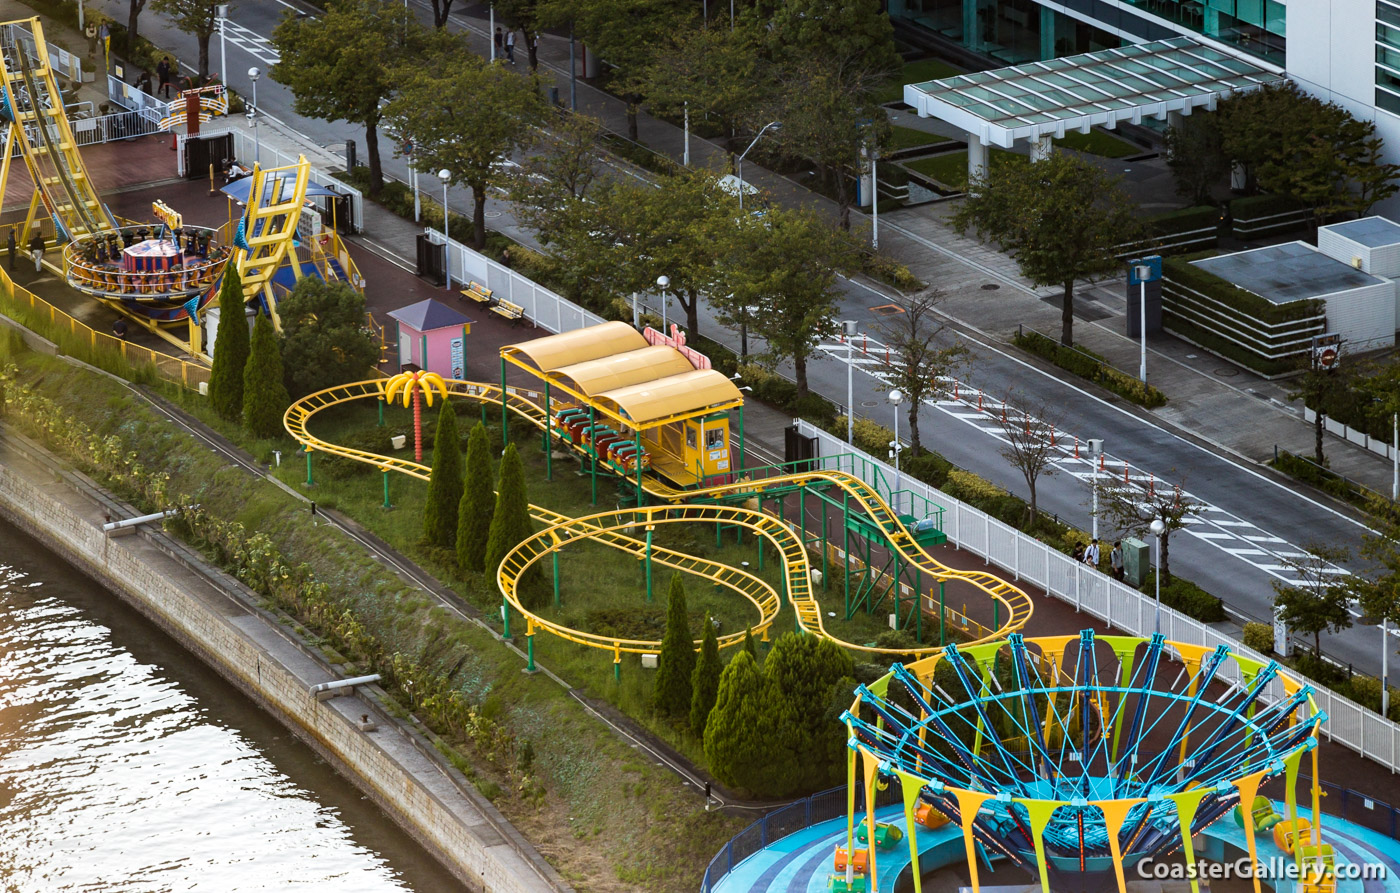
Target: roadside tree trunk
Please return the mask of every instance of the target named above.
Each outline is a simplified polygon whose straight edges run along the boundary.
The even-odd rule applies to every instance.
[[[485,208],[487,192],[484,183],[471,184],[473,196],[473,246],[479,251],[485,248],[486,242]]]
[[[383,178],[377,131],[378,118],[366,125],[366,152],[369,164],[369,194],[377,197],[383,185]]]
[[[138,24],[139,16],[148,0],[130,0],[128,11],[127,39],[126,44],[126,54],[130,57],[134,53],[138,36]]]
[[[809,392],[807,372],[807,355],[800,351],[794,354],[793,358],[795,374],[795,381],[797,389],[797,399],[805,398]]]
[[[1073,346],[1073,316],[1074,280],[1070,279],[1064,283],[1062,315],[1061,323],[1062,327],[1061,338],[1061,344],[1067,346]]]

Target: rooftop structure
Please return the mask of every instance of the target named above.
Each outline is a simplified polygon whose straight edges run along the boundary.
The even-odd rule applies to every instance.
[[[1302,242],[1294,242],[1193,261],[1194,265],[1253,293],[1275,304],[1284,304],[1299,300],[1322,298],[1357,289],[1386,284],[1382,280],[1326,255]]]

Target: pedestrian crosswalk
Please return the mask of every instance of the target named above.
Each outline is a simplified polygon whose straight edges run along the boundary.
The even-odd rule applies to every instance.
[[[1184,518],[1184,527],[1178,532],[1210,545],[1284,583],[1298,583],[1302,579],[1293,563],[1310,557],[1302,548],[1182,488],[1124,460],[1104,456],[1096,472],[1094,461],[1088,456],[1086,441],[1069,432],[1048,428],[1056,456],[1051,460],[1056,469],[1084,483],[1086,508],[1097,476],[1101,483],[1110,480],[1148,504],[1160,493],[1176,497],[1196,506],[1195,513]],[[1026,423],[1020,412],[999,398],[954,379],[941,380],[938,398],[924,404],[1004,445],[1009,444],[1007,425]],[[837,361],[847,362],[849,352],[855,368],[889,384],[898,358],[875,338],[863,336],[850,351],[844,341],[822,343],[821,350]],[[1349,573],[1343,568],[1328,564],[1322,571],[1342,576]]]
[[[263,36],[252,30],[235,22],[225,20],[226,33],[223,38],[226,42],[243,50],[264,64],[270,66],[275,64],[280,60],[280,56],[267,37]]]

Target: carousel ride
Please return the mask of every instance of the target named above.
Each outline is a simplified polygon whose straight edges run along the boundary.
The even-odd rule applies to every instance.
[[[266,313],[280,331],[276,302],[305,275],[342,280],[363,291],[363,282],[335,232],[320,232],[315,213],[305,215],[309,190],[329,194],[310,182],[310,164],[303,155],[293,164],[277,168],[255,166],[251,176],[224,189],[230,195],[229,222],[218,228],[191,224],[163,201],[152,203],[152,223],[119,220],[102,201],[84,163],[64,109],[64,101],[53,72],[39,18],[0,24],[0,69],[4,92],[0,100],[0,122],[7,124],[5,157],[0,163],[0,195],[7,184],[11,157],[21,156],[35,189],[22,231],[27,236],[51,223],[54,239],[63,245],[63,274],[70,287],[93,298],[192,356],[209,360],[200,314],[216,299],[227,269],[238,270],[245,300],[257,312]],[[189,120],[191,107],[198,105],[200,121],[228,107],[222,89],[197,88],[173,100],[161,126],[169,128]],[[235,219],[235,198],[242,211]]]

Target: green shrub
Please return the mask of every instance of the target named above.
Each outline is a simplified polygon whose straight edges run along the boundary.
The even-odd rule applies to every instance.
[[[250,338],[241,283],[238,271],[231,266],[226,269],[219,293],[220,324],[215,337],[212,368],[210,373],[209,394],[211,406],[220,417],[230,422],[240,420],[243,409],[243,389],[244,373],[250,349]]]
[[[1057,366],[1084,378],[1098,383],[1113,392],[1147,408],[1156,408],[1166,404],[1168,398],[1161,391],[1109,365],[1104,357],[1083,347],[1067,347],[1038,332],[1022,330],[1013,337],[1013,344],[1048,360]]]
[[[500,478],[497,503],[491,524],[485,558],[485,572],[494,577],[504,557],[534,532],[534,524],[529,512],[529,502],[523,466],[516,449],[516,445],[514,441],[505,448],[500,465]],[[538,606],[532,597],[538,594],[536,587],[530,585],[539,575],[537,563],[520,582],[522,589],[520,600],[528,607]]]
[[[1261,654],[1267,655],[1273,651],[1274,643],[1274,632],[1272,626],[1266,623],[1248,622],[1244,625],[1242,641],[1245,646]]]
[[[458,529],[458,512],[463,493],[462,458],[454,408],[450,400],[444,400],[441,404],[434,442],[427,499],[423,514],[423,539],[427,544],[450,549],[454,547]]]
[[[1161,603],[1179,612],[1205,623],[1221,622],[1227,619],[1222,601],[1199,587],[1194,583],[1179,576],[1173,576],[1169,582],[1164,582],[1161,591]],[[1155,569],[1148,573],[1141,591],[1150,597],[1155,594]]]
[[[1202,205],[1177,210],[1154,216],[1148,219],[1148,225],[1152,232],[1161,235],[1169,235],[1203,229],[1219,224],[1220,218],[1220,210],[1214,206]]]
[[[1238,227],[1241,222],[1247,223],[1265,218],[1303,210],[1306,206],[1301,202],[1288,196],[1273,194],[1260,195],[1237,198],[1230,202],[1230,211],[1238,235]],[[1301,215],[1292,219],[1284,218],[1278,222],[1271,222],[1258,229],[1250,226],[1247,236],[1257,236],[1300,228],[1306,224],[1306,218]]]
[[[283,380],[284,373],[279,343],[270,319],[265,314],[259,314],[255,322],[243,378],[243,400],[242,415],[244,428],[256,437],[263,438],[277,437],[282,431],[282,418],[291,401]]]
[[[463,571],[484,571],[486,548],[496,504],[496,498],[488,438],[485,426],[478,421],[469,435],[466,462],[466,473],[458,515],[457,550],[458,562]]]
[[[1169,306],[1163,306],[1163,324],[1172,332],[1243,367],[1250,369],[1264,376],[1281,376],[1298,370],[1298,361],[1292,358],[1273,360],[1267,359],[1241,346],[1233,340],[1202,328],[1174,313]]]
[[[673,573],[670,583],[666,629],[659,656],[652,702],[658,711],[668,716],[689,718],[692,692],[691,688],[696,659],[690,627],[683,581],[679,573]]]
[[[720,678],[724,664],[720,657],[714,625],[708,613],[704,617],[704,635],[699,656],[696,661],[691,680],[691,697],[689,721],[692,733],[703,737],[705,727],[716,700]]]

